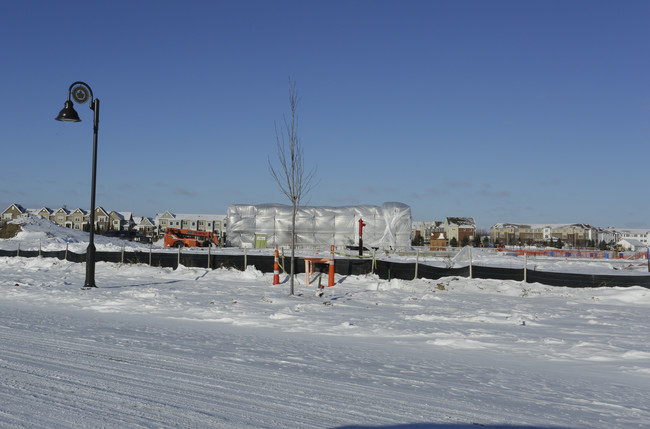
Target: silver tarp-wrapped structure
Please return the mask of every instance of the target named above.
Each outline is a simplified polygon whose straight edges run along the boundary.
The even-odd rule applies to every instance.
[[[388,202],[378,206],[367,205],[334,207],[323,206],[299,207],[296,218],[296,246],[302,247],[317,246],[358,246],[359,232],[359,218],[366,224],[363,230],[363,245],[385,249],[411,246],[411,210],[409,206],[399,202]],[[226,236],[228,245],[236,247],[254,247],[257,239],[264,236],[267,247],[291,245],[292,206],[277,204],[245,205],[239,204],[229,206],[227,212],[227,225]]]

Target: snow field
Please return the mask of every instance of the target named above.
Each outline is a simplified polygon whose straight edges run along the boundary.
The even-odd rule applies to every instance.
[[[576,289],[521,282],[448,277],[436,280],[382,280],[375,276],[336,276],[336,284],[318,297],[317,281],[306,287],[303,275],[297,276],[296,296],[288,296],[287,276],[281,275],[281,285],[272,286],[272,276],[250,267],[245,271],[180,267],[176,269],[98,262],[96,266],[96,289],[82,291],[86,265],[50,258],[0,257],[0,428],[120,428],[157,427],[274,428],[356,428],[460,429],[481,427],[534,428],[646,428],[650,419],[650,290],[639,287]],[[17,238],[0,241],[0,249],[60,250],[85,252],[87,235],[30,218]],[[612,272],[614,261],[528,260],[528,269],[577,272]],[[522,267],[521,258],[473,251],[473,261],[493,266]],[[98,236],[97,250],[149,250],[144,246]],[[444,266],[445,261],[423,258],[419,261]]]
[[[0,357],[2,379],[0,425],[8,427],[331,427],[350,425],[412,424],[418,427],[493,425],[530,425],[542,427],[643,427],[650,418],[650,348],[648,338],[650,295],[646,289],[571,289],[508,281],[455,278],[383,281],[374,276],[337,276],[335,287],[325,289],[322,299],[314,285],[305,288],[303,276],[298,276],[297,296],[287,297],[288,284],[272,286],[272,276],[250,267],[245,271],[180,268],[176,270],[136,265],[97,263],[97,289],[82,292],[85,265],[45,258],[0,258],[0,336],[4,346]]]

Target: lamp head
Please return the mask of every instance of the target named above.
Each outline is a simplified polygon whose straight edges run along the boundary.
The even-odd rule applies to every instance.
[[[78,114],[73,107],[72,101],[68,100],[65,103],[64,107],[59,113],[55,120],[66,122],[80,122],[81,120]]]

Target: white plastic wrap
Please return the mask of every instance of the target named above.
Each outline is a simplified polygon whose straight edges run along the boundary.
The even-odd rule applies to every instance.
[[[358,221],[361,217],[366,224],[363,231],[363,240],[364,246],[386,249],[411,246],[411,210],[409,206],[396,202],[386,202],[381,207],[372,205],[332,207],[320,206],[299,208],[296,218],[296,245],[300,247],[315,246],[341,246],[358,245]],[[268,247],[290,245],[292,213],[292,206],[277,204],[247,205],[239,205],[228,206],[226,236],[228,245],[236,247],[253,246],[256,234],[266,234]]]

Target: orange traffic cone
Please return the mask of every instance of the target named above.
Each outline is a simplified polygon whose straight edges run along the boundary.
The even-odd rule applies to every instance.
[[[280,283],[279,278],[279,259],[278,246],[276,245],[274,261],[274,268],[273,285],[276,285]]]
[[[331,249],[331,253],[329,262],[328,283],[328,287],[333,287],[334,285],[334,276],[335,272],[334,259],[334,247],[332,244]]]

